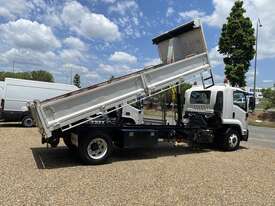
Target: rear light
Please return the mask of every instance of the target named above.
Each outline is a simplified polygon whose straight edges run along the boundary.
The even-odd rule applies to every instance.
[[[3,99],[1,99],[1,108],[0,108],[3,112],[4,108],[5,100]]]

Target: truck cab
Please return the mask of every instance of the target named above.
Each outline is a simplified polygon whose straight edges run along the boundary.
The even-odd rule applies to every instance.
[[[184,118],[187,118],[191,121],[199,117],[201,121],[192,121],[196,124],[203,124],[198,126],[204,126],[213,130],[217,139],[220,134],[233,133],[238,133],[236,134],[232,134],[230,138],[232,138],[232,145],[234,148],[238,146],[240,140],[248,141],[248,125],[247,120],[248,116],[249,104],[247,93],[243,90],[239,88],[228,86],[230,85],[226,84],[221,86],[212,86],[211,88],[205,89],[201,86],[194,86],[186,91],[185,95]],[[237,135],[239,136],[238,140],[235,142],[236,138],[234,137]]]

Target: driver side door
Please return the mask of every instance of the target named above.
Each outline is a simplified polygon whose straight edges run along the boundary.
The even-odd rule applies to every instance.
[[[234,90],[236,91],[233,91],[233,112],[232,116],[234,120],[235,119],[239,120],[242,124],[242,128],[243,130],[247,130],[248,126],[247,119],[248,118],[247,113],[247,100],[246,93],[242,91],[238,90]]]

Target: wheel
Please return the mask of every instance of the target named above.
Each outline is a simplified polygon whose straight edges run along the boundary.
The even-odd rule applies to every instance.
[[[25,116],[22,121],[22,125],[25,127],[30,127],[34,126],[34,122],[32,117],[30,116]]]
[[[234,151],[238,149],[240,144],[240,133],[235,129],[229,129],[225,135],[223,141],[223,149],[227,151]]]
[[[63,141],[66,146],[67,146],[70,151],[75,152],[77,150],[77,146],[76,146],[72,143],[71,138],[70,136],[65,136],[64,138],[63,136]]]
[[[78,151],[81,158],[85,164],[93,164],[93,165],[105,163],[112,151],[112,141],[110,136],[102,132],[97,132],[91,134],[87,136],[83,135],[79,138],[79,142]]]

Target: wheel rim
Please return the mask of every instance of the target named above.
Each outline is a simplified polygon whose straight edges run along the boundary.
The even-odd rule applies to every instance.
[[[31,127],[32,125],[32,119],[30,118],[28,118],[24,120],[24,125],[28,127]]]
[[[106,155],[108,148],[107,142],[104,139],[100,138],[95,138],[88,144],[87,151],[90,158],[95,159],[100,159],[104,157]]]
[[[235,134],[231,134],[229,137],[229,146],[232,148],[236,147],[238,143],[238,136]]]

